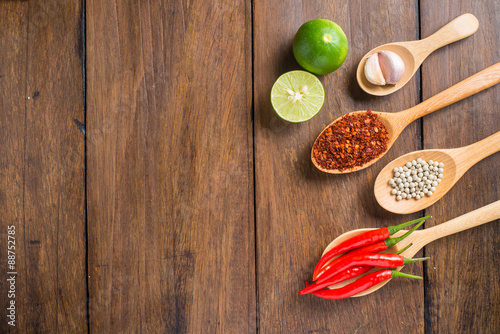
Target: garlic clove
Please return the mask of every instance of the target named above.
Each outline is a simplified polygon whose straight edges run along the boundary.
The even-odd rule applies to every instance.
[[[366,79],[371,83],[375,85],[385,85],[386,81],[382,72],[379,62],[379,57],[378,52],[374,54],[369,56],[365,62],[364,71]]]
[[[402,59],[396,53],[389,51],[380,51],[378,59],[379,61],[379,65],[381,69],[383,76],[387,84],[396,84],[400,81],[403,76],[405,69],[405,65]]]

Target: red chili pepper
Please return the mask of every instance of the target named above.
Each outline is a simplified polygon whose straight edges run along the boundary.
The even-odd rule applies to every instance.
[[[312,284],[306,284],[307,287],[299,292],[301,295],[309,293],[340,283],[344,281],[358,276],[368,271],[374,267],[370,266],[358,266],[356,267],[349,268],[343,271],[329,279],[325,281],[320,284],[316,282]],[[413,245],[409,244],[395,254],[399,254],[403,252],[407,249]]]
[[[365,246],[387,239],[391,235],[410,225],[417,223],[431,217],[427,216],[406,223],[395,226],[391,226],[365,232],[344,241],[327,252],[320,260],[316,266],[313,275],[313,280],[317,280],[319,272],[324,265],[335,256],[353,249]]]
[[[388,238],[384,240],[362,247],[350,251],[345,255],[351,255],[359,253],[377,253],[387,249],[393,246],[408,236],[421,226],[425,221],[422,221],[419,223],[410,230],[403,235],[399,237],[393,238]],[[337,260],[334,260],[322,267],[321,270],[312,278],[315,280],[319,279],[334,263]]]
[[[315,296],[326,299],[340,299],[350,297],[368,289],[373,286],[392,277],[405,277],[418,279],[422,279],[422,277],[406,274],[400,272],[395,270],[385,269],[379,271],[368,274],[360,278],[354,282],[343,287],[337,289],[327,290],[329,289],[312,292]]]
[[[396,254],[380,253],[361,253],[359,254],[349,255],[343,256],[335,260],[335,264],[330,267],[317,282],[319,284],[338,274],[344,270],[355,266],[366,265],[377,267],[393,268],[415,262],[427,260],[429,258],[422,258],[408,259]]]
[[[320,284],[316,282],[308,286],[304,289],[298,292],[302,295],[310,293],[344,281],[360,275],[370,270],[373,266],[356,266],[358,267],[353,267],[345,270],[336,275]]]

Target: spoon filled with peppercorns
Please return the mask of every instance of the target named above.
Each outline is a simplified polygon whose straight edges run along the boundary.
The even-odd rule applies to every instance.
[[[376,200],[382,207],[391,212],[401,214],[407,214],[423,210],[436,202],[447,193],[468,169],[488,156],[500,151],[500,131],[478,142],[464,147],[453,149],[436,149],[411,152],[396,159],[385,166],[379,174],[375,182],[374,191]]]
[[[355,172],[370,166],[380,159],[390,148],[407,125],[417,119],[486,89],[500,82],[500,63],[497,63],[447,89],[419,104],[411,108],[395,113],[378,112],[368,110],[349,113],[335,120],[322,131],[315,141],[311,153],[311,158],[314,165],[320,170],[327,173],[336,174]]]

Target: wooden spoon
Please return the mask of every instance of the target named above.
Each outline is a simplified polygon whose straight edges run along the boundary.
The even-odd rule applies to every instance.
[[[357,71],[357,80],[361,88],[366,92],[372,95],[383,96],[393,93],[403,87],[413,76],[424,60],[434,51],[444,46],[472,35],[478,28],[479,24],[477,18],[471,14],[465,14],[458,17],[427,38],[417,41],[391,43],[380,46],[370,51],[363,57],[358,66]],[[364,71],[365,62],[368,57],[379,51],[391,51],[399,55],[405,64],[405,70],[402,79],[395,85],[388,85],[380,86],[372,84],[366,79]]]
[[[467,170],[478,162],[492,154],[500,151],[500,131],[480,141],[468,146],[454,149],[428,150],[417,151],[409,153],[398,158],[389,163],[379,174],[375,182],[374,191],[377,202],[384,208],[391,212],[401,214],[407,214],[423,210],[436,202],[448,192]],[[442,162],[445,166],[442,181],[436,188],[436,191],[430,196],[425,196],[418,200],[413,199],[407,200],[396,201],[395,196],[390,194],[392,187],[388,184],[388,180],[393,177],[393,171],[395,167],[403,167],[407,162],[421,158],[426,161],[432,160]]]
[[[418,251],[431,242],[446,236],[466,230],[496,220],[500,218],[500,200],[493,203],[436,226],[415,231],[406,238],[388,250],[391,253],[395,253],[402,249],[411,243],[414,244],[400,254],[407,258],[412,258]],[[345,240],[372,229],[357,229],[343,234],[331,242],[324,251],[323,255],[336,245]],[[354,296],[359,297],[369,294],[379,289],[390,281],[386,280]],[[344,286],[353,282],[361,276],[360,276],[329,287],[332,289]],[[393,236],[398,236],[403,234],[407,231],[401,230]],[[397,270],[399,271],[404,267],[398,267]],[[372,270],[373,271],[380,270],[380,268]]]
[[[417,119],[486,89],[500,82],[500,62],[485,69],[415,106],[411,108],[395,113],[377,112],[373,112],[384,125],[389,133],[389,139],[387,145],[387,150],[376,158],[364,164],[364,165],[341,171],[337,169],[326,169],[320,166],[313,156],[314,148],[318,140],[327,129],[333,124],[343,117],[340,117],[331,123],[320,133],[313,146],[311,153],[311,158],[314,165],[320,170],[327,173],[336,174],[348,173],[358,171],[367,167],[378,161],[389,150],[405,127],[412,122]],[[363,114],[367,111],[357,111],[350,114]]]

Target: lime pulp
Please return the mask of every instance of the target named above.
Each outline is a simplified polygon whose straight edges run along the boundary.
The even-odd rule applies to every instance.
[[[271,94],[271,102],[273,107],[278,115],[285,120],[297,123],[307,121],[316,115],[324,104],[324,90],[323,86],[318,78],[309,72],[296,70],[288,72],[280,76],[272,87]]]

